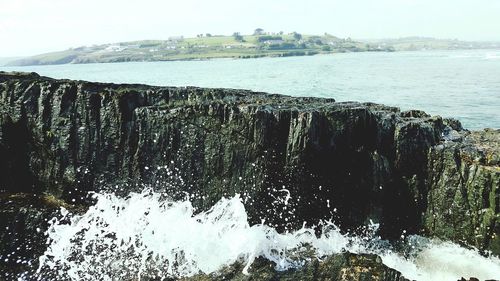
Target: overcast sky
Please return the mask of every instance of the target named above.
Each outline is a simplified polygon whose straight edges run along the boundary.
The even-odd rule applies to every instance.
[[[236,31],[246,34],[252,33],[255,28],[260,27],[268,31],[295,31],[311,34],[322,34],[326,32],[340,37],[365,38],[382,38],[412,36],[426,36],[467,40],[493,40],[500,41],[500,0],[309,0],[305,1],[285,0],[134,0],[0,0],[0,57],[29,55],[87,45],[146,39],[164,39],[176,35],[193,36],[200,33],[229,34]]]

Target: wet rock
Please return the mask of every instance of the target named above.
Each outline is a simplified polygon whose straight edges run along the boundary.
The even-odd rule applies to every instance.
[[[16,275],[22,272],[29,272],[35,270],[38,264],[38,257],[42,255],[46,248],[46,244],[47,236],[44,234],[48,227],[48,221],[59,213],[60,207],[69,207],[69,205],[51,196],[40,196],[23,193],[11,194],[1,193],[0,199],[0,280],[17,280]]]
[[[463,131],[464,129],[460,121],[452,118],[444,118],[443,121],[444,124],[449,127],[453,130],[459,131]]]
[[[405,111],[401,112],[401,116],[406,117],[422,118],[426,117],[430,117],[430,115],[423,111],[419,110],[407,110],[409,111]]]
[[[500,254],[500,147],[500,130],[487,129],[480,131],[463,133],[463,142],[446,142],[431,149],[429,154],[428,207],[424,216],[424,228],[429,235],[434,235],[478,248],[486,253],[490,251],[497,255]]]
[[[461,134],[457,131],[450,128],[451,127],[446,127],[442,134],[444,142],[445,141],[450,141],[457,142],[461,142],[463,138],[462,139],[462,134]]]
[[[82,202],[87,192],[121,186],[124,193],[141,188],[141,184],[151,184],[175,196],[184,196],[184,192],[191,194],[196,208],[207,209],[222,197],[240,193],[244,196],[251,222],[256,223],[264,220],[280,229],[301,227],[305,220],[309,226],[316,224],[322,219],[334,219],[344,230],[353,230],[372,221],[381,223],[384,237],[399,237],[403,230],[413,234],[420,229],[420,217],[425,208],[427,150],[440,141],[443,124],[440,117],[431,117],[419,111],[401,113],[398,109],[370,103],[364,104],[354,102],[336,103],[333,99],[297,98],[240,90],[158,87],[139,85],[121,85],[50,79],[33,74],[3,73],[0,77],[0,144],[2,175],[15,175],[16,180],[1,176],[0,188],[12,192],[48,193],[70,202]],[[285,204],[278,198],[284,198],[288,191],[291,197]]]
[[[355,231],[371,221],[381,223],[380,232],[384,238],[397,239],[403,233],[426,233],[499,253],[499,175],[498,129],[470,133],[462,129],[459,121],[430,116],[421,111],[400,112],[397,108],[370,103],[336,102],[332,99],[290,97],[242,90],[162,87],[139,85],[95,83],[81,81],[57,80],[26,73],[0,73],[0,190],[13,193],[47,194],[70,203],[87,202],[86,192],[106,190],[124,194],[150,184],[176,198],[191,194],[194,205],[199,209],[207,209],[222,197],[240,193],[244,199],[251,223],[259,223],[263,220],[281,230],[301,227],[304,222],[313,226],[323,219],[332,219],[345,231]]]
[[[384,265],[379,257],[375,255],[357,255],[349,253],[345,253],[332,256],[322,261],[312,260],[300,269],[287,270],[282,272],[274,270],[275,264],[267,260],[261,258],[254,263],[249,271],[249,275],[244,275],[242,272],[244,265],[237,263],[210,275],[198,275],[194,277],[179,279],[185,281],[235,280],[253,280],[258,281],[285,280],[296,280],[311,281],[315,280],[364,281],[404,281],[409,280],[402,277],[401,273]]]

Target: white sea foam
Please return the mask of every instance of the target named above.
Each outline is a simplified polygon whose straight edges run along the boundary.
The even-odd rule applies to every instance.
[[[402,272],[405,277],[411,280],[457,280],[461,277],[469,278],[470,277],[475,277],[481,280],[500,278],[500,260],[497,258],[487,258],[482,256],[476,251],[463,248],[456,244],[449,242],[435,241],[430,241],[423,246],[415,248],[416,253],[411,259],[404,259],[400,254],[386,252],[381,254],[383,262],[388,266],[396,269]]]
[[[280,234],[273,228],[263,225],[250,226],[247,221],[247,215],[240,196],[221,200],[209,211],[196,214],[189,200],[173,202],[161,194],[147,190],[141,193],[134,193],[125,199],[109,194],[96,194],[97,203],[82,215],[70,215],[63,211],[66,218],[59,220],[54,219],[52,225],[48,231],[50,244],[46,252],[40,259],[41,280],[46,272],[74,280],[111,280],[136,278],[142,276],[171,277],[190,276],[201,272],[210,273],[236,261],[246,262],[246,272],[256,257],[262,256],[277,263],[276,270],[282,270],[301,266],[306,260],[297,259],[296,255],[308,245],[309,249],[313,249],[317,258],[345,251],[380,254],[385,264],[400,271],[408,278],[419,280],[456,280],[463,276],[473,276],[483,279],[500,277],[500,260],[496,258],[486,258],[473,251],[462,248],[452,243],[426,240],[415,237],[411,238],[414,248],[406,257],[391,250],[375,239],[343,235],[334,224],[326,223],[321,237],[316,237],[312,229],[304,228],[294,232]],[[284,192],[285,199],[289,194]]]

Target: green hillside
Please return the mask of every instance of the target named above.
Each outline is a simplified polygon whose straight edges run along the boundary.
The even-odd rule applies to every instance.
[[[392,47],[381,47],[348,39],[341,39],[328,34],[320,35],[302,35],[297,33],[283,34],[240,35],[236,33],[231,36],[224,36],[205,34],[194,38],[172,37],[166,40],[148,40],[80,47],[58,52],[43,54],[10,62],[9,65],[38,65],[76,63],[99,63],[137,61],[200,60],[218,58],[247,58],[314,55],[324,53],[372,51],[393,51]]]

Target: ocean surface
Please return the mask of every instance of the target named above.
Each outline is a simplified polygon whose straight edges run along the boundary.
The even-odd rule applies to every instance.
[[[381,103],[399,107],[403,110],[412,109],[421,109],[431,114],[459,119],[467,129],[500,128],[500,50],[467,50],[465,51],[428,51],[381,53],[349,53],[303,57],[270,58],[248,59],[243,60],[223,59],[203,61],[138,62],[104,64],[62,65],[18,67],[0,67],[3,71],[34,71],[49,77],[120,83],[140,83],[167,86],[188,86],[240,88],[296,96],[332,97],[339,101],[353,101]]]

